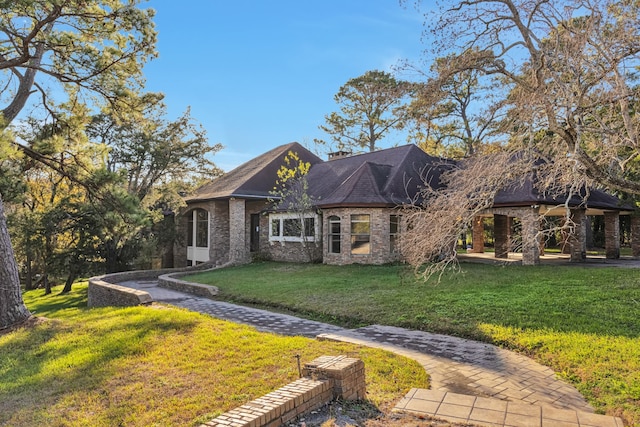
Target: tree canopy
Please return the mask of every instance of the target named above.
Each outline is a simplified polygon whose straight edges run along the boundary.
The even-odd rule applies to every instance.
[[[640,99],[638,80],[640,69],[640,5],[638,1],[591,0],[443,0],[435,11],[426,15],[427,36],[434,43],[424,52],[428,58],[437,58],[425,84],[433,91],[420,100],[427,112],[444,113],[431,123],[440,124],[456,109],[452,106],[448,111],[446,101],[467,100],[465,89],[474,85],[474,76],[488,81],[497,89],[492,96],[483,96],[472,111],[489,111],[488,117],[495,117],[490,136],[501,141],[498,152],[487,155],[480,153],[458,164],[445,179],[448,184],[443,192],[425,189],[428,205],[408,211],[406,216],[415,227],[406,235],[410,261],[415,267],[428,265],[427,276],[455,259],[454,242],[479,212],[492,205],[496,191],[521,182],[535,172],[538,186],[548,194],[576,194],[586,186],[640,195],[639,169],[640,165],[640,117],[637,113]],[[470,122],[476,135],[481,135],[485,121]],[[570,211],[566,209],[566,231],[570,232]]]
[[[8,145],[19,148],[23,154],[52,168],[69,179],[95,188],[95,181],[83,174],[84,167],[76,162],[61,161],[53,152],[39,151],[26,145],[6,130],[24,110],[26,105],[31,105],[40,118],[50,117],[54,122],[61,119],[59,105],[65,102],[76,117],[87,117],[87,109],[98,110],[107,106],[111,110],[118,113],[136,110],[137,95],[144,85],[142,70],[144,63],[155,56],[156,34],[152,20],[154,10],[140,8],[139,0],[58,0],[0,0],[0,128],[3,132],[2,146]],[[21,299],[17,265],[7,229],[2,200],[0,200],[0,303],[0,329],[19,323],[30,316]]]
[[[386,136],[392,129],[402,129],[405,125],[408,118],[407,106],[409,97],[414,89],[414,85],[406,81],[398,80],[389,73],[382,71],[375,70],[367,72],[361,76],[351,79],[340,88],[334,99],[340,107],[340,111],[325,116],[326,124],[319,127],[326,132],[339,149],[375,151],[379,140]]]
[[[608,0],[473,0],[455,1],[444,1],[437,20],[429,20],[428,27],[435,37],[434,52],[453,56],[447,74],[453,76],[473,70],[494,76],[508,89],[508,96],[500,101],[508,105],[508,120],[502,126],[512,142],[520,142],[522,148],[533,148],[554,160],[559,175],[570,173],[573,181],[581,178],[618,190],[640,194],[640,183],[636,180],[640,151],[640,118],[637,113],[640,90],[638,75],[640,63],[640,3]]]

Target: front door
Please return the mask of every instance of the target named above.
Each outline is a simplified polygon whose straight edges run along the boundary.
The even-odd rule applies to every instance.
[[[250,244],[250,251],[255,252],[259,251],[259,228],[260,214],[251,214],[251,220],[250,218],[251,223]]]

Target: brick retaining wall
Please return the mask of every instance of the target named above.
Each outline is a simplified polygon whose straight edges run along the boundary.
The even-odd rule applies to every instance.
[[[304,377],[262,397],[254,400],[221,415],[211,421],[201,425],[200,427],[279,427],[336,399],[353,400],[360,400],[366,398],[364,365],[361,360],[344,356],[322,356],[309,363],[305,364],[303,371]]]

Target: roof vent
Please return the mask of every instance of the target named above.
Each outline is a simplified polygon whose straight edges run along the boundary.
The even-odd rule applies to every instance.
[[[328,159],[329,161],[343,158],[348,157],[352,155],[352,151],[335,151],[337,152],[332,152],[328,154]]]

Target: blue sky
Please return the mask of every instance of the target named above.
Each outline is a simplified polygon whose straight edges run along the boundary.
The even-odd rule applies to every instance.
[[[423,16],[410,5],[406,8],[401,7],[398,0],[204,0],[200,1],[151,0],[145,5],[156,10],[159,58],[146,65],[147,90],[164,92],[171,119],[175,119],[190,105],[192,116],[206,128],[210,143],[221,143],[226,147],[213,158],[225,172],[276,146],[294,141],[308,145],[316,138],[327,138],[318,126],[324,122],[324,116],[338,109],[333,97],[341,85],[369,70],[377,69],[388,71],[401,60],[419,61],[425,47],[422,43]],[[405,141],[384,141],[382,146],[390,146]]]

